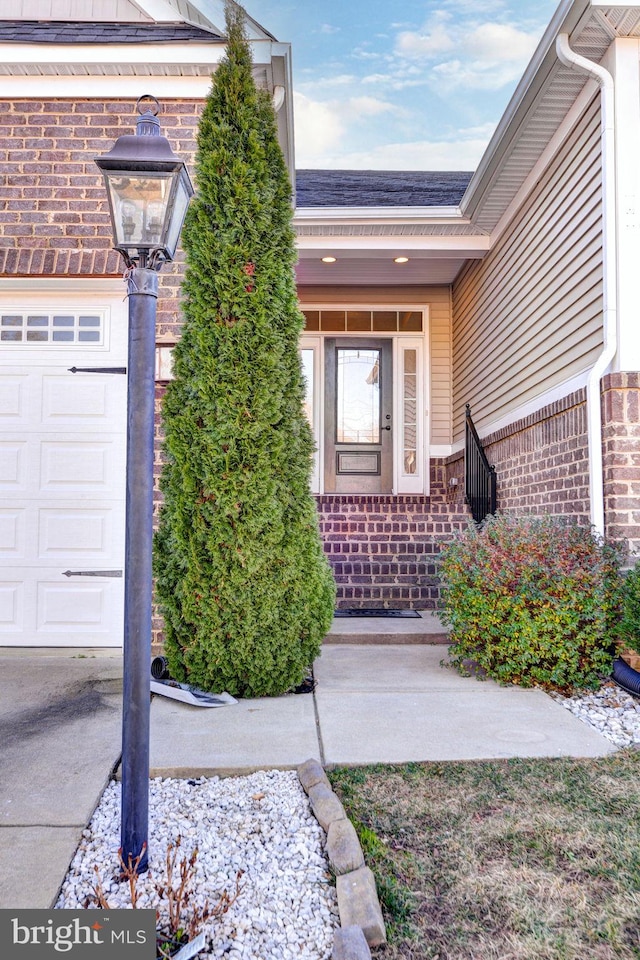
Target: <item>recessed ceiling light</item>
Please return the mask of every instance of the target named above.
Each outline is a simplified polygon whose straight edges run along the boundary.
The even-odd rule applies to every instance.
[[[337,258],[336,258],[332,256],[326,256],[321,258],[323,263],[335,263]]]
[[[409,261],[409,258],[405,256],[401,256],[394,258],[394,262],[398,264],[403,264]]]

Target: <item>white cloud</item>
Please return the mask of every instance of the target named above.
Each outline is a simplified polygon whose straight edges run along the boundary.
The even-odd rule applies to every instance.
[[[359,82],[357,77],[352,74],[338,74],[328,76],[316,77],[312,80],[307,80],[296,85],[296,92],[312,92],[320,89],[324,90],[333,87],[355,86]]]
[[[340,32],[341,28],[332,26],[331,24],[323,23],[320,27],[320,32],[323,34],[332,35]]]
[[[532,56],[539,38],[537,33],[531,34],[520,30],[508,24],[492,23],[482,23],[469,36],[465,45],[466,51],[477,59],[525,62]]]
[[[294,96],[295,131],[296,141],[296,164],[301,167],[318,165],[313,162],[313,158],[335,151],[341,142],[345,131],[344,123],[334,108],[329,104],[312,100],[298,91]]]
[[[450,92],[455,90],[472,88],[478,90],[496,91],[509,84],[514,84],[520,77],[522,73],[522,64],[517,62],[508,64],[495,62],[486,62],[478,61],[464,62],[457,60],[453,60],[435,66],[432,71],[432,77],[436,87],[439,91]]]
[[[439,11],[425,26],[422,32],[401,32],[396,37],[395,54],[401,60],[394,72],[396,84],[402,85],[410,66],[415,70],[416,64],[421,67],[425,78],[430,76],[450,89],[465,87],[476,87],[480,89],[498,89],[518,79],[534,51],[539,38],[539,31],[528,32],[508,23],[484,22],[471,24],[465,20],[453,22],[445,12]],[[454,51],[455,57],[448,59],[443,55]]]
[[[380,100],[377,98],[366,96],[351,97],[343,106],[346,113],[351,117],[362,116],[379,116],[385,113],[392,112],[396,113],[397,111],[395,106],[385,101]]]
[[[380,145],[370,149],[342,152],[329,150],[314,158],[307,156],[306,163],[297,158],[297,165],[301,168],[396,170],[469,171],[475,170],[488,142],[488,138],[475,137],[468,139],[464,137],[459,139],[445,140],[402,142]]]
[[[369,128],[375,131],[380,117],[391,112],[396,117],[403,112],[394,105],[374,97],[366,96],[357,96],[320,102],[298,92],[294,96],[296,144],[296,166],[301,167],[323,167],[327,157],[339,158],[350,136],[360,136]]]
[[[448,16],[437,11],[422,31],[401,31],[396,37],[395,51],[398,55],[410,58],[431,59],[442,53],[452,50],[455,45],[455,39],[450,29],[447,25]]]

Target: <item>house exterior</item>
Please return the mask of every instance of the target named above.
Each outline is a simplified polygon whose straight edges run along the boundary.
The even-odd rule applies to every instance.
[[[464,494],[465,409],[468,405],[497,479],[498,506],[512,512],[569,514],[635,549],[640,543],[640,329],[633,271],[640,252],[640,4],[562,0],[475,173],[299,171],[296,180],[297,281],[306,327],[300,345],[309,387],[308,408],[318,447],[313,489],[341,606],[435,607],[438,591],[435,561],[441,542],[470,521]],[[126,383],[126,312],[121,262],[112,247],[106,196],[93,158],[134,127],[137,98],[151,93],[162,102],[161,128],[178,154],[192,163],[198,118],[215,66],[224,52],[223,3],[213,0],[18,0],[0,16],[0,152],[0,645],[105,646],[121,644]],[[285,157],[294,176],[290,47],[249,21],[256,80],[272,93]],[[170,373],[170,351],[180,334],[179,291],[181,256],[160,274],[157,350],[158,397]]]

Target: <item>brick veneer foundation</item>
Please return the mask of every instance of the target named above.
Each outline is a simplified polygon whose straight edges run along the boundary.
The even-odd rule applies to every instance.
[[[603,442],[603,460],[606,537],[616,540],[627,539],[630,551],[640,551],[640,372],[619,372],[604,376],[602,383]]]
[[[498,509],[515,515],[532,514],[569,514],[583,524],[590,521],[586,391],[580,390],[502,429],[481,439],[489,462],[496,467]],[[455,476],[460,497],[464,496],[464,455],[462,451],[445,460],[447,480]]]

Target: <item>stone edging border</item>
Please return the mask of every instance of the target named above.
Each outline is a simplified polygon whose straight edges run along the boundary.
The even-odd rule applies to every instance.
[[[365,864],[364,856],[355,829],[347,817],[343,806],[333,790],[322,765],[318,760],[312,758],[297,767],[297,773],[301,784],[310,801],[312,812],[327,835],[327,856],[336,876],[336,882],[340,927],[335,931],[332,960],[371,960],[370,948],[386,943],[386,932],[373,873]]]

